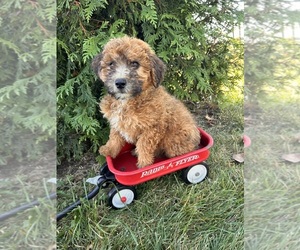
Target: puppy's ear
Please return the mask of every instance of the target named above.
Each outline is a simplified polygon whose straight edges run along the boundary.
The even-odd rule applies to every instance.
[[[101,62],[103,56],[101,52],[99,55],[98,53],[97,57],[96,55],[92,61],[91,66],[96,75],[99,77],[98,72],[99,74],[99,70],[101,70],[100,62]]]
[[[151,71],[152,82],[155,87],[158,87],[161,83],[163,81],[164,75],[166,68],[166,67],[162,60],[157,57],[157,56],[153,54],[153,55],[150,56],[152,70]]]

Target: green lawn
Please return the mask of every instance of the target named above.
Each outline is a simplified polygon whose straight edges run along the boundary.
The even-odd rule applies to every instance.
[[[196,185],[187,185],[181,179],[180,173],[175,173],[141,184],[137,186],[138,200],[121,210],[114,210],[108,207],[106,203],[107,190],[102,190],[91,202],[84,202],[83,206],[76,209],[57,224],[57,243],[58,249],[170,249],[227,249],[243,249],[244,243],[243,220],[244,185],[243,180],[243,165],[233,162],[232,157],[233,153],[243,152],[241,137],[243,133],[243,105],[230,105],[220,111],[194,107],[194,111],[201,126],[214,137],[214,144],[211,150],[211,156],[207,161],[210,171],[208,179]],[[96,175],[99,167],[92,159],[85,159],[81,162],[69,167],[67,173],[59,175],[58,190],[59,197],[57,202],[59,211],[92,188],[92,184],[85,184],[85,179]],[[210,119],[205,118],[206,110]]]
[[[245,128],[246,132],[252,139],[252,146],[246,150],[245,169],[245,211],[244,216],[245,222],[244,226],[245,230],[245,249],[299,249],[300,243],[300,184],[300,164],[287,162],[281,158],[283,154],[300,153],[299,128],[300,123],[299,110],[299,100],[291,101],[290,97],[288,101],[281,101],[284,99],[278,99],[274,102],[265,103],[259,111],[256,111],[248,117]]]
[[[0,249],[6,250],[25,249],[46,249],[53,250],[56,242],[56,222],[55,218],[56,210],[56,204],[55,200],[50,200],[40,199],[56,191],[56,185],[46,181],[50,178],[55,177],[55,156],[44,155],[46,156],[34,162],[25,162],[21,165],[17,165],[12,162],[7,166],[1,166],[0,173],[0,214],[7,212],[16,207],[33,201],[34,200],[39,200],[40,205],[29,209],[3,221],[0,222]]]

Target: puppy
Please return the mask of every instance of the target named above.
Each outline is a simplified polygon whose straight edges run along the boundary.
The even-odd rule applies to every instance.
[[[153,163],[156,156],[163,154],[170,158],[195,150],[198,146],[200,141],[200,135],[192,115],[183,104],[172,96],[160,85],[163,80],[165,69],[165,65],[155,54],[148,44],[138,39],[125,36],[125,37],[112,39],[104,47],[103,52],[96,56],[92,63],[92,67],[95,72],[103,82],[107,90],[107,94],[103,98],[100,103],[100,109],[104,116],[110,122],[110,132],[109,139],[106,145],[100,147],[99,153],[104,156],[116,157],[126,142],[136,145],[135,150],[138,160],[137,164],[139,168],[144,167]]]

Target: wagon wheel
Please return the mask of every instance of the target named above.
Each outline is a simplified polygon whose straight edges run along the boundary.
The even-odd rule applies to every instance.
[[[208,167],[206,163],[202,162],[202,163],[197,164],[184,169],[183,174],[183,178],[186,183],[191,184],[196,184],[201,182],[207,177],[208,173]]]
[[[112,207],[116,209],[120,209],[132,203],[136,197],[136,191],[134,187],[122,186],[119,185],[112,188],[108,193],[108,204]]]

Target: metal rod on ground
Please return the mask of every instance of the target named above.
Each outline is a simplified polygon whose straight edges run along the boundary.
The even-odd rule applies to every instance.
[[[0,221],[3,221],[9,218],[14,216],[18,213],[26,210],[35,206],[36,206],[40,205],[40,201],[36,200],[35,201],[22,205],[11,210],[0,215]],[[56,193],[53,193],[48,196],[41,199],[55,199],[56,197]]]
[[[57,214],[56,220],[58,221],[63,218],[70,212],[74,209],[82,204],[81,200],[79,200],[77,201],[63,210],[63,211]],[[90,200],[91,199],[97,195],[100,189],[101,188],[97,185],[91,192],[84,197],[84,199]]]

